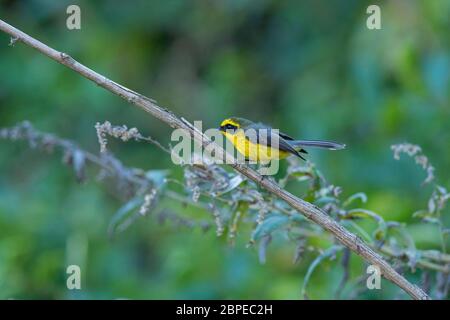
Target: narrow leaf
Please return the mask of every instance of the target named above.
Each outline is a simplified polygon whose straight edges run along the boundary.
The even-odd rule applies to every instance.
[[[359,200],[363,203],[366,203],[368,199],[366,194],[362,192],[360,192],[355,194],[354,194],[349,197],[344,201],[343,206],[347,206],[349,205],[356,200],[360,199]]]
[[[257,226],[253,232],[252,237],[251,236],[252,241],[255,241],[261,238],[262,236],[270,234],[270,233],[286,224],[289,220],[290,219],[286,216],[282,215],[271,215],[273,216],[266,217],[262,223]]]
[[[306,287],[308,283],[313,272],[318,265],[325,260],[325,259],[334,257],[336,253],[340,250],[342,250],[342,246],[332,246],[326,250],[315,259],[310,265],[305,276],[301,291],[301,295],[302,297],[306,297]]]
[[[130,216],[134,214],[136,209],[143,203],[143,198],[144,197],[141,196],[133,198],[125,204],[120,208],[118,210],[113,216],[108,227],[108,235],[113,236],[118,228],[130,218]]]

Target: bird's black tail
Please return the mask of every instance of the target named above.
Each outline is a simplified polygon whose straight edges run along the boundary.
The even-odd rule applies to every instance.
[[[340,150],[345,148],[346,146],[347,145],[331,141],[315,140],[296,140],[292,141],[289,141],[290,144],[295,147],[314,147],[323,148],[331,150]]]

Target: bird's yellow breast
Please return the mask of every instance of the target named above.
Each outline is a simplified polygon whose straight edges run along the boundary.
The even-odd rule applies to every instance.
[[[222,132],[225,136],[245,158],[252,161],[261,162],[268,162],[275,159],[281,159],[285,158],[290,155],[288,152],[283,151],[270,147],[252,142],[247,139],[243,130],[238,130],[234,132],[236,133]]]

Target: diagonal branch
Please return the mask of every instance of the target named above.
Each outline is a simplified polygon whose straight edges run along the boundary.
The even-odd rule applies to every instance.
[[[358,237],[347,230],[318,207],[291,194],[269,179],[265,179],[259,173],[245,165],[239,164],[230,164],[234,169],[285,201],[293,208],[334,235],[338,241],[363,258],[368,262],[379,267],[383,276],[401,288],[415,299],[429,299],[428,295],[397,272],[385,260]],[[11,36],[14,42],[21,42],[35,49],[54,60],[66,66],[102,87],[144,110],[173,128],[185,129],[195,141],[206,147],[212,142],[207,137],[197,130],[185,120],[179,118],[170,111],[160,106],[153,100],[131,90],[111,80],[78,62],[66,53],[60,52],[48,46],[1,20],[0,21],[0,29]],[[227,163],[234,163],[232,157],[221,148],[216,148],[216,155]]]

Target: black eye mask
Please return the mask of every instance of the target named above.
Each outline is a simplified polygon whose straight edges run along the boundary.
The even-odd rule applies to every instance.
[[[220,130],[223,131],[228,131],[226,130],[234,131],[238,128],[237,127],[231,124],[227,124],[225,125],[220,127]]]

